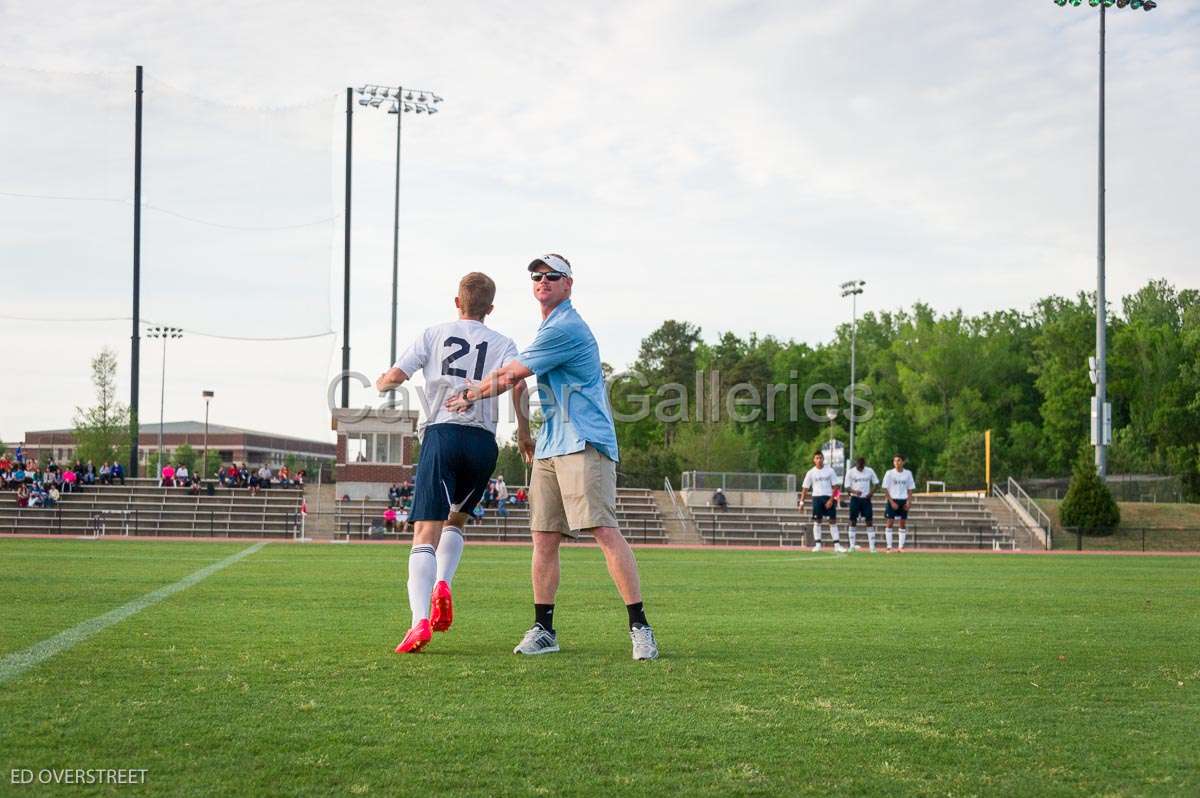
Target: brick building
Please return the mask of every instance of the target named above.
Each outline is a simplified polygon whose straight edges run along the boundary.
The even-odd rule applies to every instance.
[[[333,425],[337,434],[335,475],[338,496],[348,496],[352,499],[386,499],[389,486],[413,477],[418,450],[418,441],[416,431],[419,413],[413,410],[336,409],[333,418]]]
[[[218,451],[222,464],[241,463],[257,467],[265,463],[276,469],[285,462],[289,455],[300,461],[332,462],[337,451],[333,443],[209,423],[206,443],[210,451]],[[24,448],[28,455],[43,458],[51,454],[57,461],[72,461],[75,455],[75,441],[72,429],[26,431]],[[198,455],[203,451],[205,443],[205,426],[202,421],[167,422],[162,426],[164,459],[169,459],[176,448],[187,442]],[[159,425],[155,423],[139,425],[139,464],[146,466],[150,453],[158,450]]]

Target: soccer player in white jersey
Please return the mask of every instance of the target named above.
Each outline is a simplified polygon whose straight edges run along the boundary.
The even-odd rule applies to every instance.
[[[459,319],[427,328],[388,371],[379,377],[375,386],[381,393],[394,389],[421,370],[425,378],[425,408],[427,417],[419,430],[422,443],[415,484],[415,494],[409,518],[414,528],[407,587],[413,625],[396,649],[396,653],[417,653],[431,640],[433,631],[446,631],[454,620],[450,586],[463,550],[462,526],[485,492],[499,453],[495,436],[499,404],[496,398],[478,401],[466,412],[451,412],[444,407],[447,398],[518,357],[513,340],[485,326],[482,319],[492,310],[496,284],[487,276],[474,271],[462,278],[455,301]],[[527,460],[532,454],[533,444],[524,407],[526,386],[522,380],[514,385],[512,400],[517,409],[518,443]]]
[[[855,466],[847,471],[844,484],[850,495],[849,551],[854,552],[857,548],[856,541],[858,521],[860,517],[866,520],[870,553],[875,553],[875,529],[873,523],[873,515],[872,494],[880,481],[873,469],[866,465],[865,458],[860,457],[855,460]]]
[[[812,517],[813,521],[813,552],[819,552],[821,548],[821,522],[823,518],[829,518],[831,536],[837,554],[845,551],[840,543],[840,535],[836,519],[837,509],[837,499],[834,495],[834,484],[837,480],[837,474],[833,468],[824,464],[823,452],[817,451],[813,456],[814,466],[806,473],[802,485],[802,491],[799,503],[802,511],[806,499],[811,489],[813,497]]]
[[[893,520],[899,520],[899,545],[898,550],[902,551],[906,541],[906,524],[915,483],[912,473],[904,467],[906,458],[901,454],[896,454],[893,459],[893,468],[886,472],[882,482],[887,499],[885,509],[886,527],[885,531],[887,551],[892,552],[893,534]]]

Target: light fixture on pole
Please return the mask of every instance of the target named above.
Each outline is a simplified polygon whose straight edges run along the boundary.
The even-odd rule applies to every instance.
[[[1106,245],[1105,238],[1105,73],[1106,9],[1113,7],[1150,11],[1157,7],[1155,0],[1089,0],[1089,6],[1099,7],[1099,88],[1097,258],[1095,392],[1092,402],[1091,440],[1095,447],[1095,465],[1100,476],[1105,477],[1107,469],[1107,453],[1111,424],[1106,396],[1107,384],[1106,356],[1107,346],[1106,333],[1105,256]],[[1081,0],[1068,0],[1072,6],[1081,6]],[[1054,1],[1057,5],[1064,6],[1066,2]]]
[[[395,183],[393,236],[393,264],[391,310],[390,364],[394,364],[397,358],[398,259],[398,232],[401,164],[401,139],[403,114],[414,112],[431,116],[438,112],[437,105],[443,102],[443,98],[430,90],[417,90],[371,84],[364,84],[356,90],[360,96],[359,104],[378,108],[387,100],[389,114],[395,114],[397,121],[396,134]],[[388,393],[394,403],[395,391]],[[418,94],[414,101],[414,90]]]
[[[207,470],[208,436],[209,414],[209,405],[210,401],[214,396],[214,392],[210,390],[205,390],[201,392],[205,402],[204,450],[200,476],[201,480],[205,479],[205,473]]]
[[[852,305],[851,356],[849,427],[849,446],[847,456],[847,464],[854,464],[855,424],[855,407],[854,402],[856,383],[856,300],[858,295],[862,294],[866,282],[862,280],[851,280],[841,284],[841,298],[850,297]]]
[[[157,461],[158,477],[160,481],[163,467],[163,438],[165,395],[165,378],[166,344],[168,339],[177,339],[182,337],[183,332],[181,328],[169,326],[156,326],[148,329],[146,338],[161,338],[163,342],[162,347],[162,369],[160,395],[160,424],[158,440],[158,448]]]

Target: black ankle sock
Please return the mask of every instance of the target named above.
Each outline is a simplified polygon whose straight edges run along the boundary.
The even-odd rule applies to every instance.
[[[534,603],[535,615],[535,622],[540,625],[547,631],[552,633],[554,632],[553,623],[553,616],[554,604],[540,604]]]
[[[627,607],[629,622],[631,628],[635,628],[639,626],[647,626],[649,625],[644,612],[643,602],[639,602],[626,605]]]

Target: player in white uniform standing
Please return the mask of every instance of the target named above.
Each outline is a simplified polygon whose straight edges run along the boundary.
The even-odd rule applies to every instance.
[[[433,631],[446,631],[453,621],[453,609],[450,585],[463,550],[462,527],[475,506],[483,497],[497,460],[496,431],[499,401],[495,398],[477,401],[462,413],[445,409],[447,398],[518,357],[514,341],[483,324],[483,318],[492,311],[496,284],[486,275],[476,272],[462,278],[455,301],[459,320],[429,327],[375,383],[381,393],[394,389],[421,369],[425,378],[423,406],[428,416],[419,430],[422,442],[410,519],[415,527],[407,586],[413,625],[395,652],[416,654],[431,640]],[[533,445],[524,404],[526,387],[522,380],[514,385],[512,400],[517,409],[518,443],[527,460],[532,455]]]
[[[873,523],[873,515],[872,494],[880,481],[873,469],[866,465],[865,458],[856,458],[855,466],[847,471],[845,478],[845,488],[850,492],[850,511],[849,550],[853,553],[857,548],[856,541],[858,521],[860,517],[866,519],[870,553],[875,553],[875,529]]]
[[[896,454],[893,459],[893,468],[886,472],[882,483],[887,499],[885,509],[886,527],[885,531],[887,550],[892,551],[893,533],[893,520],[899,520],[899,550],[903,550],[906,539],[906,524],[913,491],[915,491],[915,483],[912,473],[904,468],[905,460],[904,455]]]
[[[802,483],[802,491],[799,503],[801,512],[810,490],[813,496],[813,508],[812,512],[814,545],[811,550],[818,553],[821,549],[821,536],[820,525],[823,518],[829,518],[831,535],[836,551],[841,554],[844,550],[840,543],[840,535],[836,520],[837,508],[837,499],[834,495],[833,485],[837,480],[837,474],[833,468],[824,464],[823,452],[818,451],[813,454],[814,467],[807,472]]]

